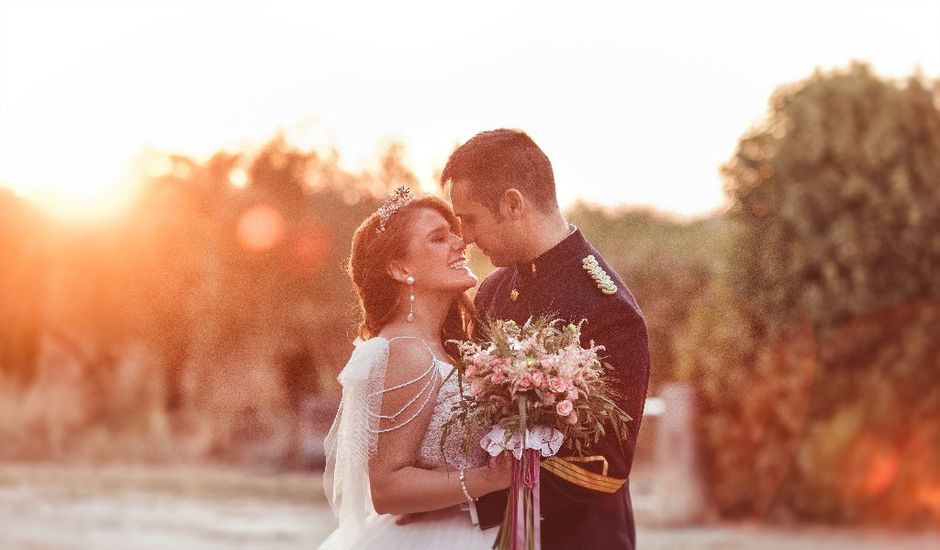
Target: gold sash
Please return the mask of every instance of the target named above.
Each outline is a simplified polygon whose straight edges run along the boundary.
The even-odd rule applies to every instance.
[[[575,485],[588,489],[610,494],[617,492],[627,480],[607,476],[608,463],[605,457],[601,456],[579,457],[569,457],[561,458],[553,456],[542,461],[541,468]],[[576,463],[588,463],[602,461],[602,474],[597,474],[577,465]]]

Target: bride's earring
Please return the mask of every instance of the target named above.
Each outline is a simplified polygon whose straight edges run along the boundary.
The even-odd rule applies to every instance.
[[[415,280],[413,276],[409,275],[406,279],[406,283],[410,286],[409,303],[410,303],[409,312],[407,316],[407,320],[409,323],[414,321],[414,306],[416,299],[413,286],[415,284]]]

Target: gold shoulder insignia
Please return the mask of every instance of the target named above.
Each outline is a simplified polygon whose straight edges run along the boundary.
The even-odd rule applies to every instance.
[[[582,264],[585,270],[595,282],[600,290],[607,295],[611,295],[617,293],[617,288],[610,277],[599,264],[593,255],[588,255],[583,259]]]

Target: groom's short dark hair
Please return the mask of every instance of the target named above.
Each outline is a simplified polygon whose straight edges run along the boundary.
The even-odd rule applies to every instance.
[[[483,204],[495,212],[500,198],[507,189],[514,188],[518,190],[541,211],[548,212],[558,208],[552,166],[547,156],[525,132],[512,129],[497,129],[479,133],[455,150],[449,158],[440,178],[442,186],[459,181],[467,182],[471,198]]]

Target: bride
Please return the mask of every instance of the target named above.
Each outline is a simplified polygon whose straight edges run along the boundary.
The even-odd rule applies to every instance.
[[[460,397],[457,377],[443,343],[449,339],[466,339],[473,306],[464,292],[478,282],[466,264],[465,243],[457,233],[458,221],[447,203],[432,196],[417,198],[406,188],[398,188],[357,230],[353,238],[349,269],[363,315],[355,350],[339,376],[343,392],[341,405],[326,441],[327,465],[323,486],[339,525],[320,549],[408,548],[491,549],[497,530],[482,531],[475,524],[475,498],[510,486],[510,462],[502,459],[491,469],[481,448],[467,456],[455,444],[439,446],[441,432],[452,404]],[[400,525],[395,521],[398,515],[433,511],[427,520]],[[462,440],[456,432],[448,440]]]

